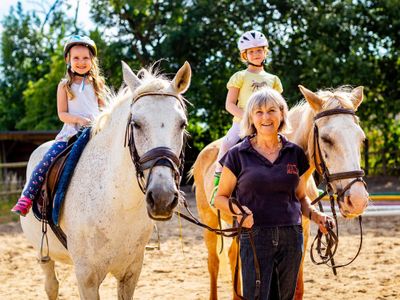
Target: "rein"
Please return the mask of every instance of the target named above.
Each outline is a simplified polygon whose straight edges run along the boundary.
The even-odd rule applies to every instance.
[[[236,198],[231,197],[229,200],[229,207],[231,212],[234,216],[234,218],[237,216],[242,216],[242,220],[238,223],[237,227],[233,227],[225,229],[217,228],[213,228],[199,221],[193,214],[190,210],[185,199],[183,202],[184,206],[189,215],[189,216],[179,212],[174,211],[176,215],[194,224],[210,231],[214,233],[223,237],[230,237],[234,238],[236,242],[239,250],[241,232],[245,232],[249,234],[249,238],[253,253],[255,271],[256,275],[255,290],[255,300],[258,300],[260,296],[261,278],[261,273],[253,237],[252,233],[252,229],[243,228],[243,224],[245,220],[249,215],[245,211],[242,206]],[[236,258],[236,263],[234,277],[234,290],[236,295],[239,299],[246,300],[246,299],[238,293],[237,288],[239,277],[239,251]],[[240,212],[238,213],[233,209],[233,204],[237,206]]]
[[[338,108],[324,111],[317,114],[314,118],[314,140],[313,147],[314,152],[313,157],[316,170],[322,177],[323,181],[326,185],[326,190],[314,200],[311,203],[312,206],[318,203],[320,211],[323,212],[323,208],[321,202],[320,202],[325,195],[329,195],[330,204],[335,223],[335,232],[331,223],[326,225],[328,232],[325,236],[319,229],[311,245],[310,254],[311,261],[317,265],[325,264],[332,268],[334,275],[337,275],[336,269],[351,264],[358,256],[361,250],[363,238],[362,222],[362,218],[360,215],[358,218],[360,230],[360,243],[356,254],[347,264],[335,265],[334,255],[335,256],[339,241],[339,236],[337,216],[335,208],[335,194],[339,207],[341,200],[343,203],[345,194],[355,182],[362,182],[366,188],[366,184],[363,178],[364,174],[364,170],[356,170],[352,171],[335,173],[331,174],[329,171],[323,158],[319,142],[319,132],[316,120],[328,116],[340,114],[347,114],[355,116],[354,110]],[[332,182],[336,180],[350,179],[354,178],[351,182],[344,187],[343,190],[334,192]],[[319,260],[315,259],[314,255],[314,251],[318,252]],[[321,240],[324,235],[325,237],[325,242]]]
[[[179,157],[168,147],[157,147],[149,150],[141,156],[139,156],[135,143],[134,134],[134,123],[132,119],[132,113],[130,113],[126,127],[124,147],[128,146],[131,158],[136,170],[137,181],[142,192],[145,195],[153,168],[157,166],[164,166],[168,167],[172,170],[176,187],[179,192],[180,188],[180,183],[183,172],[184,166],[185,151],[186,141],[184,140],[182,144],[182,148]],[[134,97],[131,104],[131,108],[139,99],[145,96],[167,96],[176,98],[183,107],[183,101],[180,97],[173,93],[153,92],[138,94],[138,95]],[[149,168],[149,174],[147,180],[146,180],[143,172]]]

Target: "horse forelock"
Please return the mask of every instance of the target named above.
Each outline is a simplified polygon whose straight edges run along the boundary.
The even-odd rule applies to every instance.
[[[351,92],[352,90],[350,86],[342,86],[335,89],[331,89],[321,90],[317,92],[317,94],[324,102],[322,107],[322,111],[324,110],[338,108],[350,109],[354,109],[354,106],[352,101],[351,100]]]
[[[132,92],[128,87],[123,85],[120,89],[117,94],[113,93],[109,95],[107,103],[103,109],[102,113],[95,119],[93,126],[92,135],[99,133],[105,127],[113,112],[119,107],[123,104],[142,94],[154,92],[157,93],[171,93],[170,86],[171,82],[164,76],[158,73],[159,72],[151,67],[148,69],[141,69],[138,74],[142,83]],[[187,100],[180,94],[176,94],[176,96],[179,100],[186,114],[186,104]]]

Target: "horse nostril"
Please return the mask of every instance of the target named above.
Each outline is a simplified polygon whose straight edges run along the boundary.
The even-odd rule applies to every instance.
[[[148,204],[149,204],[151,208],[154,208],[155,203],[152,195],[152,191],[149,191],[147,194],[147,195],[146,199]]]
[[[177,192],[175,193],[174,194],[174,198],[171,204],[171,208],[173,208],[177,206],[179,198],[179,193]]]
[[[347,203],[350,207],[354,208],[353,203],[352,203],[350,195],[348,195],[347,197],[346,195]]]

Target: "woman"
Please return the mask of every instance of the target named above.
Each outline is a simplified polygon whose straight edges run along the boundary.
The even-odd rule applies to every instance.
[[[229,199],[235,190],[235,196],[249,216],[243,221],[243,226],[251,229],[261,273],[260,299],[293,299],[303,250],[303,239],[301,223],[301,214],[305,215],[317,223],[322,231],[326,234],[325,223],[333,219],[313,209],[309,198],[305,195],[307,178],[305,174],[309,167],[307,158],[303,150],[295,144],[290,142],[280,133],[288,127],[287,115],[288,111],[287,105],[280,93],[270,88],[265,88],[252,95],[247,104],[241,126],[241,135],[245,137],[243,141],[232,148],[220,161],[223,166],[220,182],[215,201],[215,207],[221,210],[225,213],[232,214],[229,208]],[[253,252],[249,238],[249,233],[244,233],[240,238],[240,254],[242,265],[243,295],[247,300],[254,299],[256,276],[254,267]],[[270,295],[270,290],[277,291],[280,295]],[[233,205],[234,211],[239,212],[238,206]],[[272,281],[274,272],[277,280]],[[277,286],[271,288],[271,282]],[[238,216],[239,223],[242,217]]]

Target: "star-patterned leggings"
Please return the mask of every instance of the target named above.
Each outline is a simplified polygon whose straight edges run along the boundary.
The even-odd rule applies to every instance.
[[[23,192],[23,195],[27,197],[32,200],[35,200],[38,195],[43,184],[44,179],[49,168],[52,162],[54,161],[55,157],[65,149],[67,145],[67,142],[55,142],[47,152],[41,161],[36,167],[32,173],[30,180],[26,188]]]

